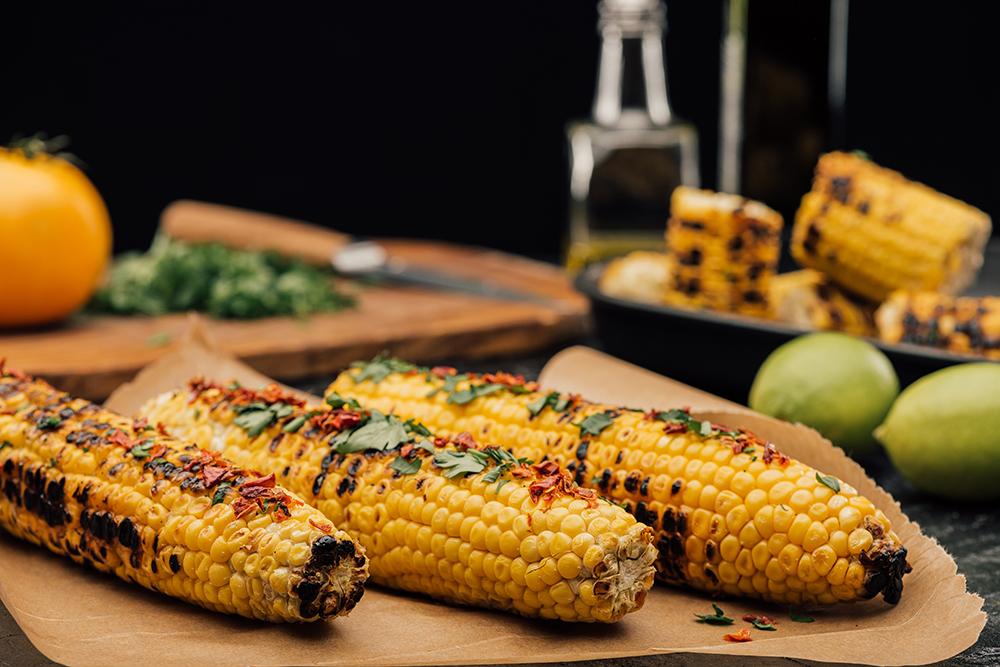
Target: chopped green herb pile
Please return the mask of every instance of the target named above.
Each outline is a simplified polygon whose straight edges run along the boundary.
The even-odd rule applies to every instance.
[[[334,290],[331,273],[273,253],[236,250],[217,244],[187,244],[158,235],[148,252],[124,254],[113,263],[108,281],[96,294],[87,309],[92,312],[131,315],[154,315],[195,310],[223,319],[248,319],[284,315],[303,317],[314,313],[337,311],[353,304],[353,299]]]

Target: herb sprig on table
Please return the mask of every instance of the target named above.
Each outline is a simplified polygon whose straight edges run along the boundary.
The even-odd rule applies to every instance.
[[[352,298],[337,291],[332,282],[332,273],[274,253],[237,250],[217,244],[188,244],[158,235],[147,253],[128,253],[115,260],[105,285],[99,289],[87,309],[93,312],[132,315],[157,315],[194,310],[222,319],[253,319],[279,315],[302,317],[315,313],[336,311],[354,304]]]

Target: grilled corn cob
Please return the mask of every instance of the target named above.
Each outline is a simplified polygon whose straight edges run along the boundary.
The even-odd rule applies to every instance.
[[[611,296],[641,302],[658,304],[663,302],[668,286],[670,274],[670,260],[664,252],[634,251],[625,256],[616,258],[609,263],[600,276],[599,285],[601,291]]]
[[[926,345],[964,354],[979,354],[991,359],[1000,359],[1000,297],[993,296],[979,297],[953,297],[931,292],[910,292],[900,291],[891,295],[875,314],[881,339],[890,343],[902,342]]]
[[[767,298],[770,278],[774,275],[780,252],[781,215],[762,204],[736,196],[681,186],[675,189],[671,198],[671,217],[667,224],[666,241],[671,273],[666,299],[669,304],[734,312],[756,316],[766,316],[768,312]]]
[[[345,533],[335,529],[323,515],[273,483],[275,478],[239,468],[197,447],[169,437],[142,422],[134,422],[13,371],[0,367],[0,524],[13,535],[142,586],[217,611],[277,622],[311,621],[347,613],[361,598],[368,562],[354,541]]]
[[[820,272],[808,269],[776,275],[771,281],[770,301],[775,319],[811,329],[834,330],[865,336],[875,335],[873,318],[875,305],[846,293]]]
[[[787,604],[822,604],[870,598],[881,592],[887,603],[899,601],[907,555],[885,515],[852,487],[785,456],[751,434],[701,422],[681,410],[649,413],[590,403],[577,396],[541,391],[535,384],[507,374],[455,375],[448,369],[422,369],[397,360],[379,358],[344,371],[329,387],[330,395],[349,396],[405,418],[417,419],[441,433],[467,432],[512,448],[514,455],[555,461],[574,471],[578,483],[589,486],[625,504],[638,520],[657,530],[659,579],[707,591],[749,596]]]
[[[530,467],[497,447],[481,447],[467,434],[457,433],[453,442],[433,438],[423,426],[361,409],[357,404],[333,398],[331,410],[289,409],[275,387],[261,393],[195,381],[190,391],[167,394],[146,404],[142,415],[192,439],[207,444],[235,461],[274,471],[283,483],[302,494],[336,524],[343,526],[363,544],[370,559],[373,582],[453,602],[513,611],[525,616],[578,621],[615,621],[641,607],[654,578],[652,532],[619,507],[574,484],[569,474],[550,462]]]
[[[812,190],[804,196],[796,216],[791,247],[794,258],[804,266],[820,270],[847,289],[872,300],[882,301],[895,289],[927,290],[956,294],[971,283],[983,261],[983,248],[990,235],[990,218],[978,209],[907,179],[858,155],[836,152],[822,156],[818,162]]]

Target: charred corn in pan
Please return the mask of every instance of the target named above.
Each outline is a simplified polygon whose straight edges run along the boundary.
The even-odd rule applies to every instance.
[[[955,294],[971,283],[983,261],[983,248],[990,235],[991,219],[978,209],[907,179],[858,155],[836,152],[822,156],[818,162],[812,189],[803,199],[796,215],[791,248],[793,256],[803,266],[820,270],[847,289],[871,300],[881,301],[896,289],[925,290]]]
[[[0,367],[0,524],[13,535],[145,587],[217,611],[277,622],[313,621],[349,612],[361,598],[368,564],[358,545],[344,532],[335,529],[323,515],[274,483],[274,478],[234,466],[222,458],[164,434],[142,422],[129,420],[8,369]]]
[[[873,318],[875,305],[845,292],[822,273],[808,269],[776,275],[771,281],[770,298],[774,319],[811,329],[840,331],[865,336],[874,335],[875,328]]]
[[[747,433],[696,420],[683,410],[647,413],[588,402],[577,396],[540,391],[535,384],[507,374],[455,375],[451,369],[422,369],[402,361],[380,358],[346,370],[329,387],[330,396],[352,397],[405,418],[417,419],[441,433],[465,432],[512,447],[515,455],[559,462],[575,472],[576,480],[626,505],[639,521],[656,529],[659,555],[656,565],[659,579],[708,591],[761,598],[784,604],[817,604],[870,598],[880,593],[889,604],[900,600],[903,573],[907,571],[906,553],[885,515],[851,486],[781,454],[774,446]]]
[[[234,461],[267,469],[359,540],[370,558],[373,582],[447,601],[512,611],[526,616],[577,621],[615,621],[640,608],[653,581],[656,552],[651,529],[639,523],[623,509],[574,484],[570,475],[551,462],[530,466],[497,447],[481,447],[467,434],[457,432],[453,441],[433,438],[423,426],[378,413],[332,397],[326,410],[308,410],[273,387],[263,392],[227,388],[204,382],[193,382],[189,390],[161,396],[142,409],[145,417],[198,442],[208,443]]]
[[[911,292],[899,291],[890,296],[877,311],[876,318],[881,339],[893,343],[900,342],[931,346],[958,353],[981,355],[991,359],[1000,359],[1000,297],[993,296],[979,297],[952,297],[931,292]]]
[[[741,313],[756,316],[766,316],[768,312],[767,298],[770,278],[774,275],[780,252],[781,215],[763,204],[737,196],[681,186],[675,189],[671,198],[671,217],[667,224],[666,241],[671,273],[666,301],[675,305]]]

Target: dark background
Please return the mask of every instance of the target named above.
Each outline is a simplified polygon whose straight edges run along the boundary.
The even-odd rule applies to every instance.
[[[80,3],[76,6],[40,3],[8,13],[0,48],[0,73],[3,83],[0,140],[17,133],[67,134],[112,211],[118,250],[147,246],[163,205],[178,197],[197,198],[281,213],[361,234],[447,238],[547,256],[559,251],[565,228],[565,122],[590,113],[597,63],[596,3],[579,0],[516,0],[503,3],[293,3]],[[816,155],[831,147],[862,148],[880,162],[991,212],[998,210],[995,103],[996,65],[988,3],[851,3],[846,133],[841,146],[832,143],[825,98],[829,3],[789,0],[751,2],[744,193],[765,200],[790,217],[808,185]],[[668,76],[675,110],[696,124],[701,134],[703,183],[715,185],[721,1],[675,0],[669,3]]]

